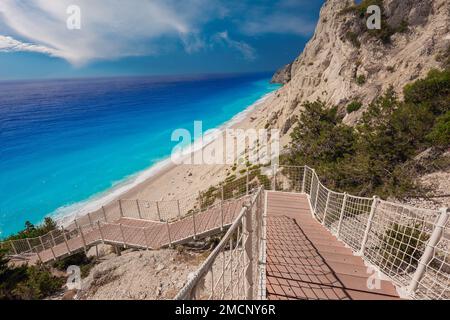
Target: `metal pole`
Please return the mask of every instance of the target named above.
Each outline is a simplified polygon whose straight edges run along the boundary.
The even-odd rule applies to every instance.
[[[159,203],[160,202],[156,201],[157,213],[159,221],[162,221],[160,212]]]
[[[245,215],[245,226],[246,236],[244,245],[247,264],[245,271],[245,275],[246,281],[245,280],[246,296],[245,294],[246,300],[251,300],[253,297],[253,269],[252,236],[253,232],[252,227],[252,210],[248,206]]]
[[[90,213],[86,214],[88,215],[88,217],[92,230],[94,227]]]
[[[104,216],[105,222],[107,222],[107,218],[106,211],[104,206],[102,206],[102,211]]]
[[[378,203],[378,198],[375,196],[374,195],[370,213],[368,219],[367,224],[362,241],[360,250],[359,250],[358,254],[362,256],[363,254],[364,256],[364,251],[367,243],[368,237],[368,235],[370,231],[374,215],[375,214]]]
[[[83,233],[82,229],[81,228],[78,224],[76,220],[75,219],[75,223],[79,233],[80,233],[82,239],[84,251],[86,255],[87,254],[87,250],[86,243]]]
[[[53,231],[50,232],[50,233],[52,241],[54,248],[56,245],[56,243],[53,235]]]
[[[123,230],[122,224],[119,224],[121,234],[123,241],[124,248],[126,248],[127,244],[126,246],[126,242]]]
[[[71,252],[70,247],[69,247],[65,231],[64,227],[62,225],[61,230],[63,234],[64,239],[68,253],[70,254]]]
[[[314,214],[317,214],[317,208],[318,198],[319,194],[320,184],[318,180],[319,179],[315,179],[317,180],[317,186],[315,199],[314,210]]]
[[[168,220],[166,223],[168,233],[169,243],[169,247],[172,247],[172,241],[170,231],[170,226]]]
[[[301,192],[304,193],[305,193],[306,189],[305,191],[306,175],[307,171],[307,167],[305,165],[304,170],[302,182],[302,187]]]
[[[347,203],[348,194],[346,193],[344,193],[344,196],[341,210],[340,215],[338,226],[337,232],[337,236],[339,239],[342,223],[345,211],[346,201]]]
[[[225,186],[221,185],[221,231],[223,231],[224,227],[224,187]]]
[[[246,174],[246,195],[250,194],[249,193],[249,170],[247,167]]]
[[[120,216],[123,217],[124,217],[122,205],[122,201],[120,200],[118,200],[119,204],[120,212]]]
[[[180,200],[177,200],[177,204],[178,214],[179,219],[181,219],[181,213],[180,204]]]
[[[331,192],[328,190],[327,198],[325,207],[324,214],[323,218],[322,225],[325,226],[327,213],[329,205],[330,197]]]
[[[100,223],[100,221],[97,221],[97,223],[98,227],[102,242],[104,244],[105,242],[103,234]]]
[[[195,241],[197,237],[195,236],[197,235],[196,230],[195,215],[195,211],[194,210],[192,217],[193,215],[193,221],[194,235],[194,239]]]
[[[272,168],[273,181],[272,182],[272,190],[275,191],[276,191],[276,165],[273,165]]]
[[[56,260],[56,256],[54,252],[53,247],[50,247],[51,253],[52,251],[53,259],[55,262]]]
[[[438,219],[434,229],[428,242],[425,250],[420,260],[417,268],[411,281],[409,288],[409,293],[414,293],[417,289],[419,285],[420,281],[423,277],[425,273],[428,263],[433,259],[434,253],[436,246],[443,235],[444,229],[449,217],[450,208],[444,208],[440,210],[440,215]]]
[[[42,236],[39,236],[39,238],[41,245],[43,249],[44,251],[45,249],[45,248],[44,244],[42,240]]]
[[[26,238],[27,243],[29,247],[29,250],[32,251],[32,247],[30,243],[29,238]]]
[[[10,241],[11,245],[12,248],[15,255],[17,255],[17,250],[16,249],[13,241]]]
[[[139,219],[142,219],[140,205],[139,206],[139,201],[140,200],[136,199],[136,203],[138,212]]]
[[[149,245],[148,237],[147,236],[146,230],[147,229],[143,228],[142,229],[144,233],[145,242],[147,250],[149,250],[150,246]]]

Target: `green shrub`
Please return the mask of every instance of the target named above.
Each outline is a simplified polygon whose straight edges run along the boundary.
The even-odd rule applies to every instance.
[[[427,137],[432,143],[440,147],[444,147],[445,148],[450,147],[450,111],[446,111],[448,112],[443,115],[438,117],[435,125],[432,130]]]
[[[354,101],[350,103],[347,107],[347,113],[349,113],[349,114],[356,111],[360,110],[362,106],[362,103],[358,101]]]
[[[382,244],[379,249],[383,256],[383,265],[388,269],[393,269],[407,271],[410,266],[416,267],[419,260],[422,255],[425,248],[425,244],[429,237],[428,234],[422,232],[422,224],[417,224],[413,226],[405,226],[394,223],[385,231],[385,235],[381,239]]]
[[[356,79],[356,83],[361,86],[365,84],[366,83],[366,79],[365,75],[359,75]]]
[[[424,191],[416,182],[415,170],[410,170],[415,156],[426,149],[435,146],[448,146],[448,116],[450,96],[450,81],[448,81],[448,71],[432,71],[425,79],[421,79],[405,87],[405,101],[399,100],[392,88],[374,100],[366,109],[356,127],[349,127],[343,124],[334,107],[330,107],[320,101],[305,103],[303,112],[298,119],[291,135],[292,141],[288,153],[282,157],[283,164],[296,165],[307,164],[315,168],[327,186],[337,190],[365,196],[378,195],[385,198],[392,196],[399,198],[419,195]]]
[[[42,266],[20,266],[16,267],[8,265],[9,261],[7,258],[4,251],[0,251],[0,300],[34,300],[41,299],[54,294],[61,290],[64,283],[64,278],[54,276]]]
[[[33,225],[31,222],[27,221],[25,223],[25,228],[21,231],[14,235],[12,235],[5,239],[6,240],[13,240],[29,238],[33,238],[45,235],[46,234],[51,231],[56,230],[57,226],[56,222],[51,218],[47,216],[44,220],[43,224],[38,226]]]
[[[346,38],[351,44],[357,48],[359,48],[361,47],[361,43],[358,38],[358,35],[355,33],[351,31],[348,31],[346,34]]]

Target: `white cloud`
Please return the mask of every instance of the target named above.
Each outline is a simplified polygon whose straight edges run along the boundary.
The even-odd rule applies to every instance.
[[[164,44],[159,40],[163,37],[174,37],[181,40],[188,51],[194,51],[202,47],[201,40],[196,34],[203,23],[212,18],[218,4],[213,0],[191,0],[187,1],[165,0],[111,0],[103,1],[81,0],[0,0],[0,18],[7,27],[14,32],[14,38],[24,38],[28,43],[15,42],[13,50],[35,51],[49,54],[63,58],[74,64],[82,64],[94,59],[114,59],[126,56],[133,56],[154,54],[160,50]],[[65,27],[68,16],[66,12],[67,7],[74,4],[81,8],[82,30],[70,30]],[[2,42],[14,42],[12,38],[3,37]]]
[[[245,59],[249,60],[253,60],[256,58],[256,54],[254,48],[244,42],[231,39],[228,33],[228,31],[224,31],[224,32],[217,33],[213,38],[213,42],[223,44],[233,49],[238,51],[242,54]]]
[[[56,57],[61,55],[61,53],[53,49],[43,46],[27,43],[22,42],[8,36],[4,36],[0,35],[0,52],[36,52]]]

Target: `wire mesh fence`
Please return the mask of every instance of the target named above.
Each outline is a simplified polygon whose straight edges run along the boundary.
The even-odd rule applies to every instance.
[[[263,190],[261,187],[242,209],[231,227],[211,254],[178,294],[175,299],[181,300],[192,299],[204,300],[208,299],[221,300],[236,300],[255,299],[261,294],[260,285],[262,280],[260,268],[263,234]]]
[[[208,268],[209,275],[201,274],[210,290],[197,297],[230,298],[244,297],[241,279],[238,289],[236,283],[220,288],[218,280],[228,282],[243,278],[243,270],[249,266],[242,260],[245,237],[244,216],[239,215],[241,203],[249,196],[255,196],[261,189],[285,192],[305,192],[308,196],[312,212],[316,219],[353,250],[389,277],[411,297],[422,299],[450,299],[450,265],[449,250],[450,234],[448,209],[437,211],[414,208],[373,198],[358,197],[330,190],[323,185],[314,169],[307,167],[283,166],[264,167],[258,166],[243,170],[238,174],[229,176],[222,184],[211,187],[203,192],[174,200],[154,201],[125,199],[112,203],[86,215],[77,218],[71,223],[42,237],[2,242],[0,247],[13,255],[36,255],[45,254],[56,257],[64,247],[68,252],[87,246],[85,236],[93,237],[94,241],[104,241],[124,243],[138,247],[156,247],[164,244],[181,242],[200,233],[204,234],[237,223],[225,243],[220,246],[221,254],[213,256],[212,261],[224,261],[225,274],[214,262]],[[148,227],[119,226],[122,218],[152,221],[156,223]],[[262,233],[265,227],[259,223],[255,228],[256,233]],[[260,273],[259,286],[260,293],[264,291],[261,285],[265,279]],[[258,203],[258,218],[262,205]],[[259,260],[264,260],[263,249]]]

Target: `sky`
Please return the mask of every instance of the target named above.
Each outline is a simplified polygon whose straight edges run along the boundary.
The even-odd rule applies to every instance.
[[[301,52],[313,33],[318,19],[320,8],[326,0],[110,0],[0,0],[0,80],[89,77],[145,75],[225,73],[273,71],[295,59]]]

